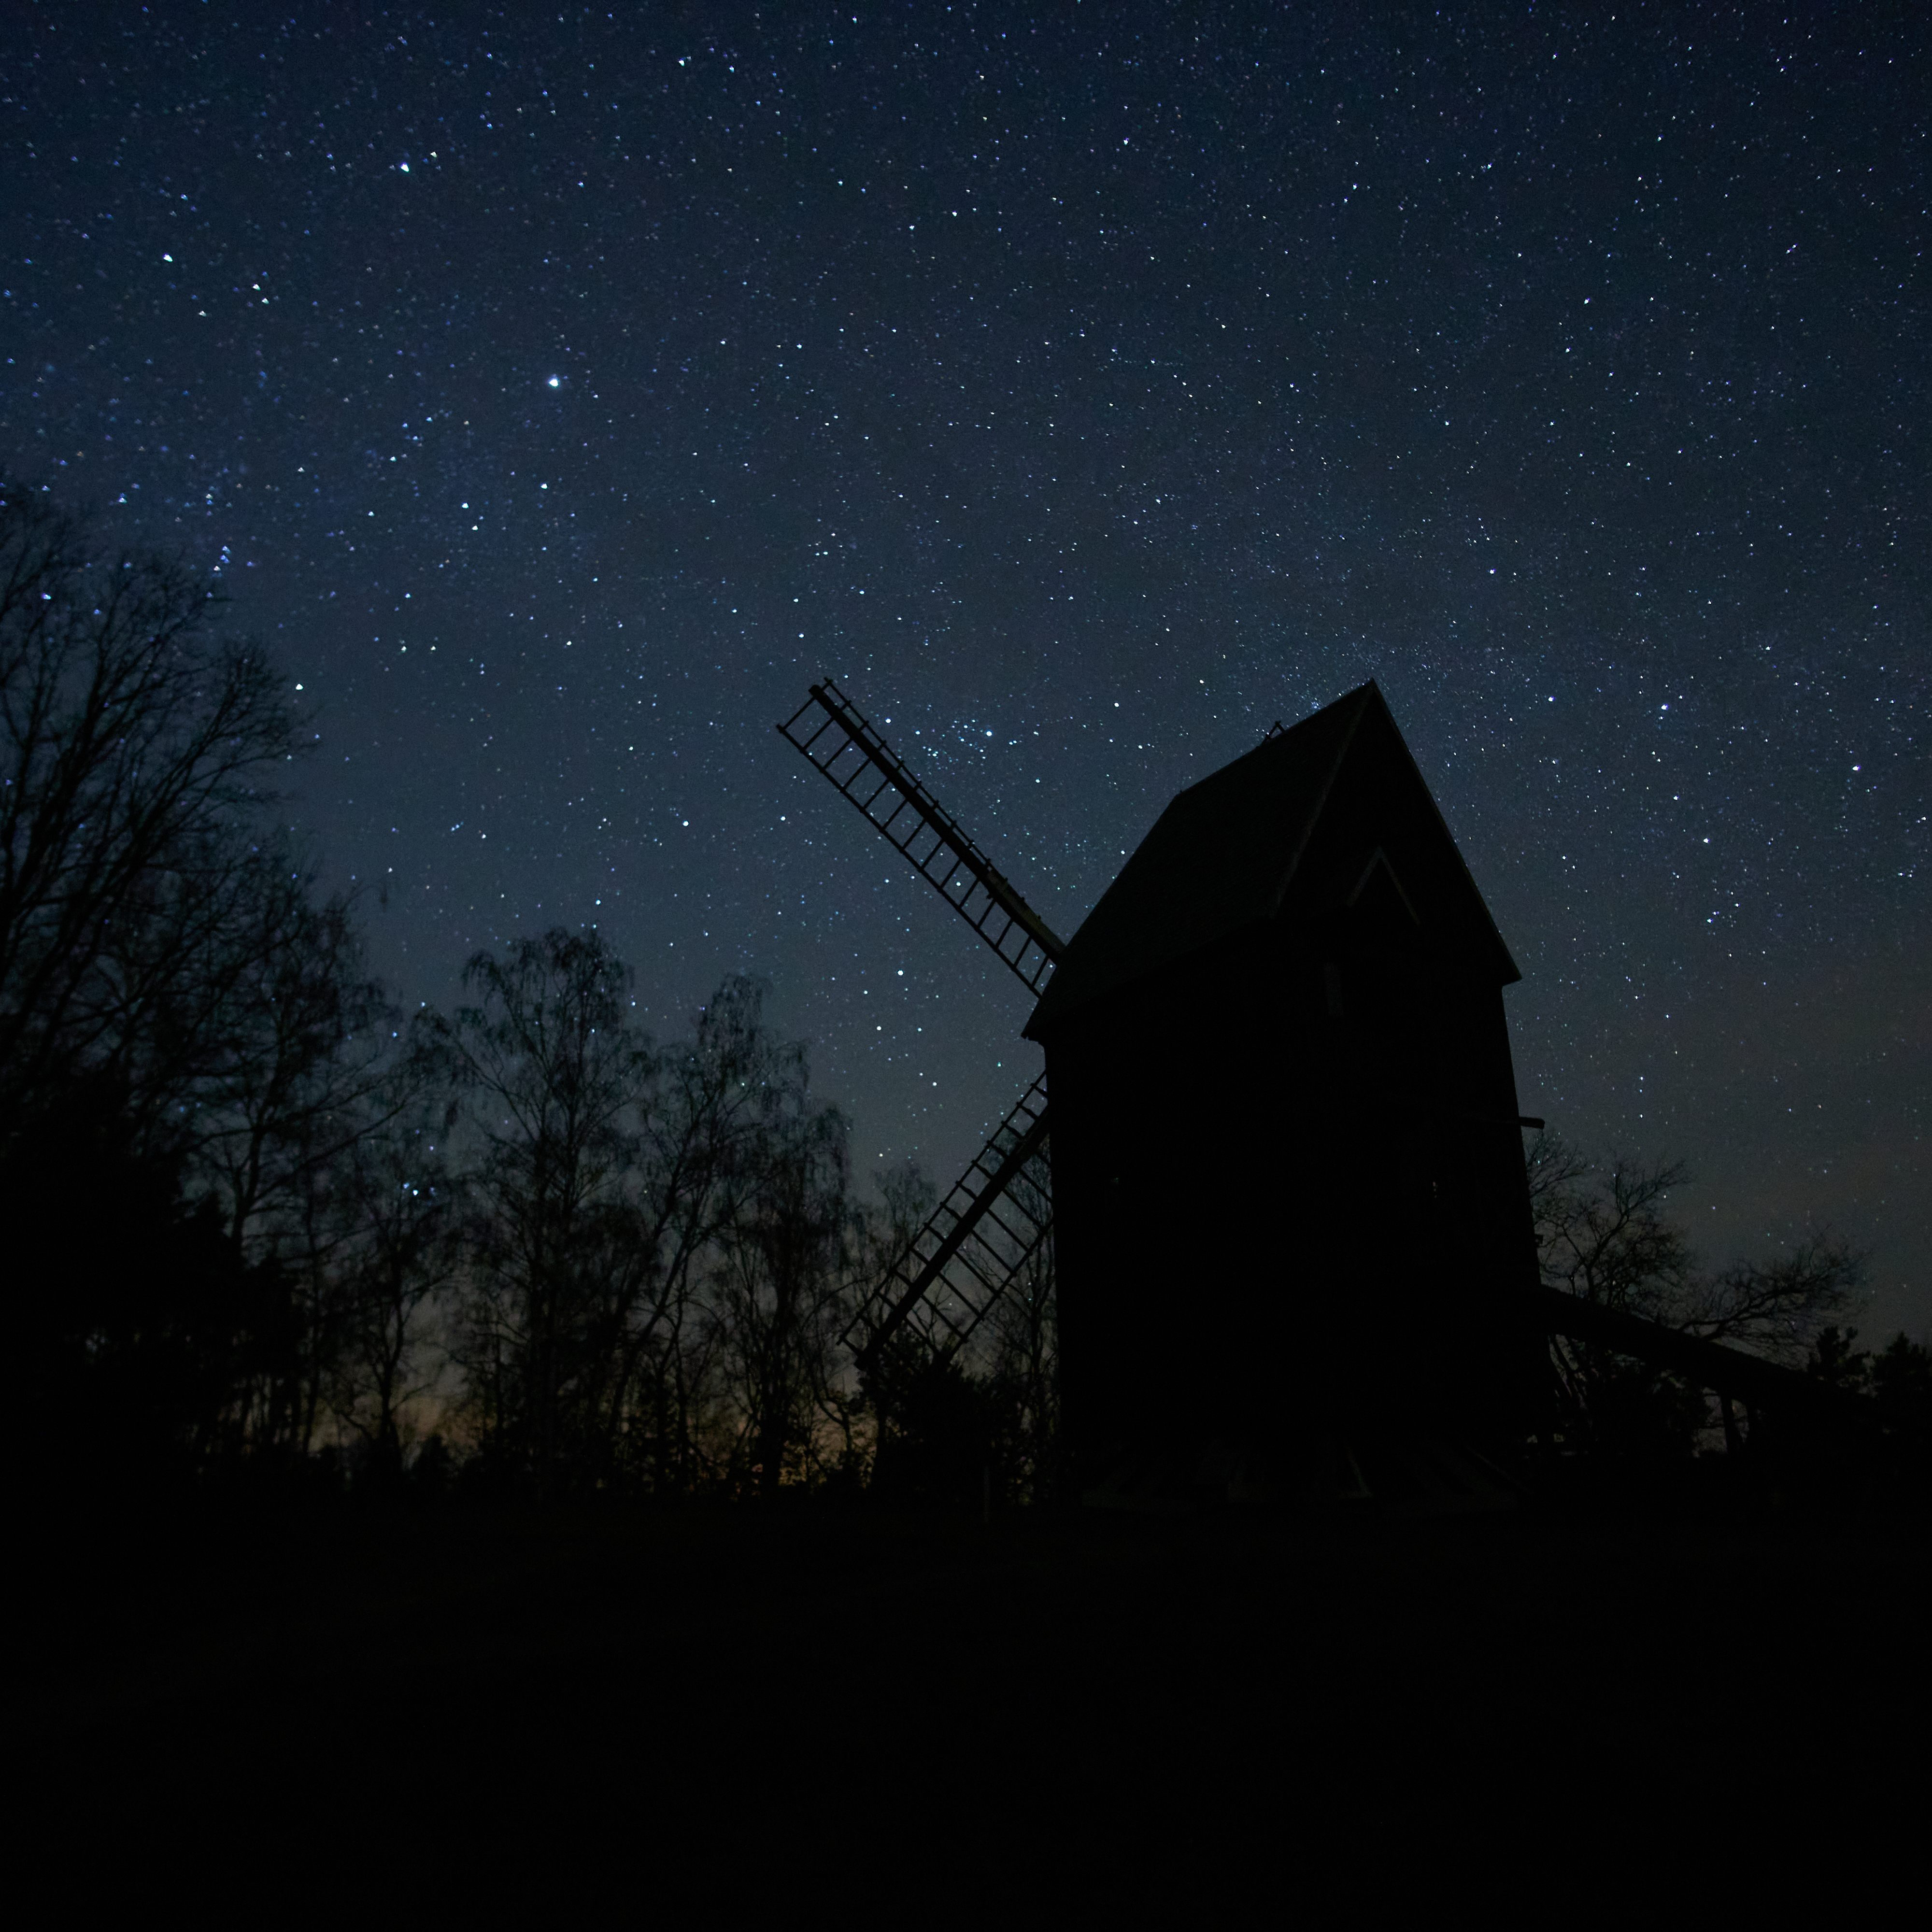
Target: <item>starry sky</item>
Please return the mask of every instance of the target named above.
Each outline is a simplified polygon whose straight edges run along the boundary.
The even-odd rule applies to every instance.
[[[671,1034],[728,970],[764,975],[780,1024],[813,1040],[818,1087],[850,1109],[862,1169],[914,1153],[948,1180],[1037,1070],[1024,991],[772,730],[821,674],[836,677],[1053,926],[1070,934],[1172,793],[1369,676],[1378,680],[1525,974],[1508,996],[1522,1104],[1589,1147],[1687,1156],[1696,1175],[1676,1204],[1714,1261],[1834,1226],[1874,1252],[1866,1334],[1932,1328],[1932,898],[1928,898],[1929,47],[1923,8],[1116,4],[553,8],[8,4],[0,95],[0,460],[142,542],[220,572],[232,626],[271,640],[315,736],[286,808],[333,880],[361,888],[375,962],[408,1000],[450,1001],[465,957],[550,925],[596,924],[637,970],[640,1010]]]

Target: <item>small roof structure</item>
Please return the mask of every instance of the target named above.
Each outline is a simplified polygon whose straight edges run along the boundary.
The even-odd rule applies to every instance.
[[[1424,934],[1456,940],[1456,950],[1498,987],[1521,977],[1377,686],[1372,680],[1176,795],[1075,934],[1024,1031],[1040,1040],[1076,1012],[1188,956],[1271,921],[1312,923],[1374,884],[1384,891],[1390,878]],[[1322,889],[1297,891],[1326,830],[1359,840],[1363,835],[1359,796],[1340,827],[1330,807],[1356,763],[1375,767],[1376,817],[1403,827],[1405,846],[1400,871],[1381,848],[1340,902],[1325,903]]]

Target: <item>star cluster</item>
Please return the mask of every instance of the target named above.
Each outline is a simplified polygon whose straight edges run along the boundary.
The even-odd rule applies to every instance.
[[[366,901],[377,962],[410,999],[448,1000],[466,954],[548,924],[596,923],[638,968],[640,1001],[670,1028],[729,970],[762,974],[874,1160],[916,1152],[946,1177],[1034,1073],[1022,991],[771,730],[822,673],[838,677],[1053,925],[1070,932],[1172,792],[1367,676],[1379,680],[1526,974],[1510,997],[1523,1102],[1586,1143],[1689,1154],[1700,1179],[1682,1202],[1713,1251],[1778,1242],[1828,1219],[1876,1251],[1874,1328],[1932,1321],[1926,844],[1928,67],[1915,10],[1778,16],[1728,8],[1014,7],[682,10],[22,10],[0,98],[0,450],[19,472],[222,574],[234,623],[272,638],[318,734],[290,814]]]

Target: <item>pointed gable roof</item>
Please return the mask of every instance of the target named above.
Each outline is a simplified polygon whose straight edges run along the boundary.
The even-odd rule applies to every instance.
[[[1277,919],[1310,922],[1350,903],[1375,872],[1384,872],[1424,926],[1453,932],[1458,949],[1502,986],[1521,977],[1376,685],[1370,681],[1176,795],[1078,929],[1024,1030],[1037,1040],[1079,1008],[1246,929]],[[1310,854],[1352,838],[1360,848],[1341,884],[1314,878]],[[1399,867],[1382,850],[1388,839],[1377,823],[1345,826],[1340,818],[1362,819],[1364,784],[1373,792],[1373,817],[1401,823],[1408,848]]]

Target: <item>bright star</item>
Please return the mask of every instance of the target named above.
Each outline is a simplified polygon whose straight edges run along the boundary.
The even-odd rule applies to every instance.
[[[554,389],[560,388],[561,379],[559,376],[554,375],[548,379],[548,386]]]

